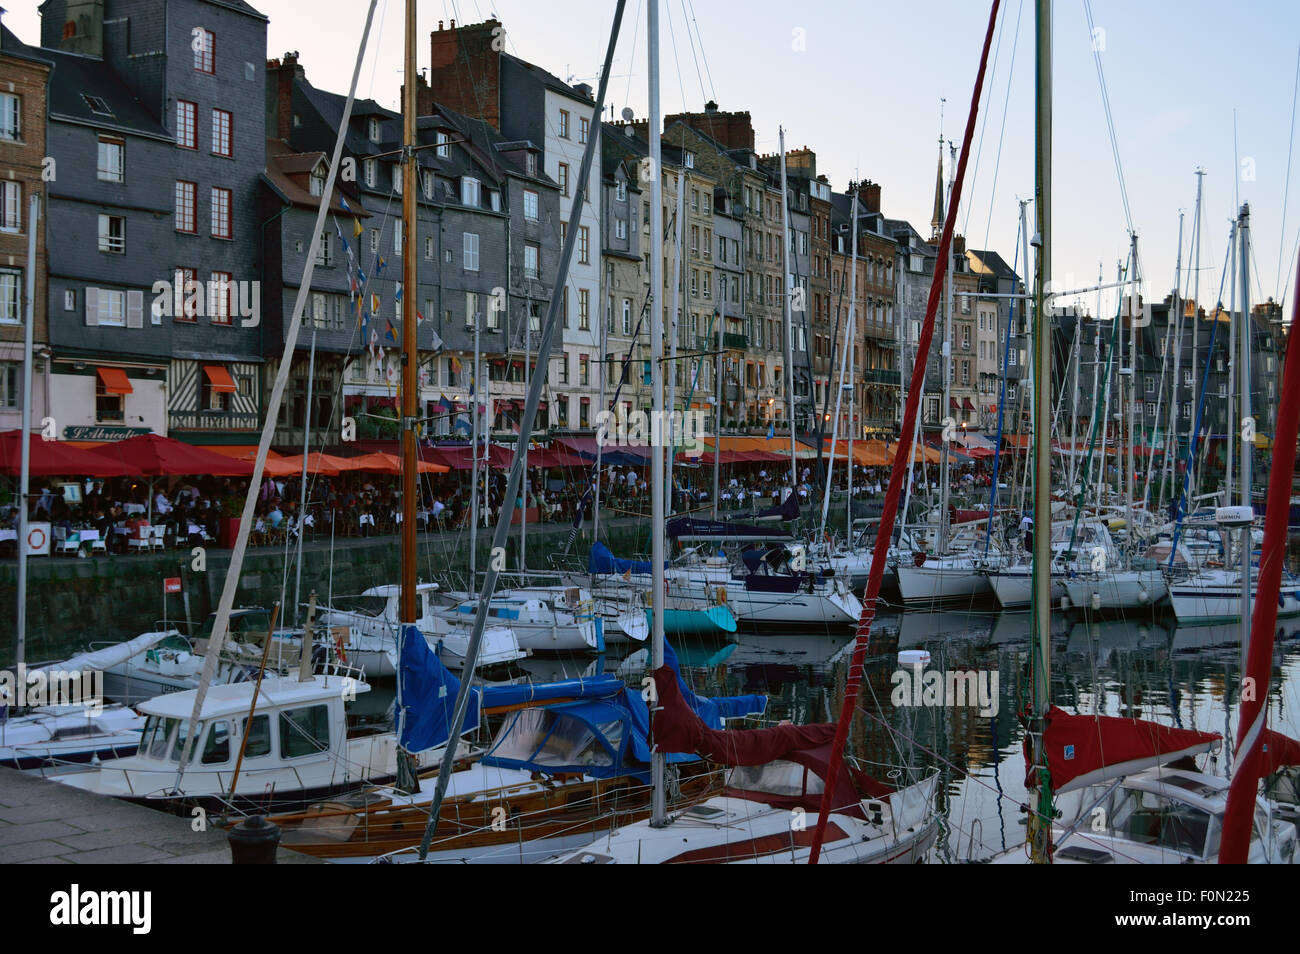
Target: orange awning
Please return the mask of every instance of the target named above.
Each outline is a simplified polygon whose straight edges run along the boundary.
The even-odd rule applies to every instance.
[[[115,367],[98,367],[96,371],[100,381],[103,385],[106,393],[117,395],[133,394],[133,390],[124,369]]]
[[[212,390],[217,392],[228,393],[236,393],[238,389],[227,369],[221,365],[203,365],[204,374]]]
[[[252,460],[256,457],[257,445],[196,445],[203,449],[241,460]],[[273,459],[280,456],[273,451],[268,451],[268,459]]]

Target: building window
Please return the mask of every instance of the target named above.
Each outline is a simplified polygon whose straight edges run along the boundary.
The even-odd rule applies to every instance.
[[[20,232],[22,228],[22,183],[10,180],[0,181],[0,231],[15,232]]]
[[[195,103],[183,100],[177,100],[177,111],[176,136],[178,146],[189,149],[197,149],[197,134],[196,123],[197,107]]]
[[[539,257],[540,253],[539,246],[528,242],[524,247],[524,269],[525,277],[531,279],[539,279],[540,269]]]
[[[450,134],[443,132],[436,132],[436,153],[439,158],[449,158],[449,148]]]
[[[105,181],[120,182],[124,181],[124,144],[122,140],[101,137],[98,142],[98,152],[97,175],[99,180]]]
[[[394,219],[394,255],[401,255],[402,251],[403,231],[403,222],[399,219]]]
[[[368,121],[368,137],[371,142],[377,143],[381,141],[381,125],[378,118],[371,117]]]
[[[616,200],[621,202],[627,200],[627,182],[620,180],[616,185],[616,192],[615,194]]]
[[[560,191],[563,196],[569,196],[569,166],[564,163],[559,163],[557,171],[557,182],[560,188]]]
[[[120,327],[126,327],[126,295],[124,291],[105,289],[100,288],[96,296],[96,324]]]
[[[501,210],[500,193],[494,190],[489,190],[488,194],[489,200],[489,207],[494,212],[500,212]]]
[[[401,195],[403,190],[403,180],[404,170],[401,163],[394,163],[392,167],[392,186],[393,192],[397,195]]]
[[[232,115],[229,111],[213,108],[212,113],[212,154],[228,158],[233,158],[232,145]]]
[[[622,335],[631,335],[631,300],[625,298],[622,302],[622,313],[621,317],[622,323]]]
[[[325,180],[326,176],[322,170],[318,169],[312,172],[310,176],[309,189],[311,195],[317,197],[323,196]]]
[[[327,230],[322,233],[320,242],[317,251],[316,264],[320,266],[329,267],[333,264],[331,251],[330,232]]]
[[[589,375],[589,356],[586,354],[579,354],[579,384],[585,386],[590,384]]]
[[[421,178],[422,188],[425,198],[430,200],[433,198],[434,180],[432,172],[428,170],[421,170]]]
[[[579,330],[590,330],[590,322],[589,293],[588,289],[579,289],[578,293],[579,309]]]
[[[376,183],[376,161],[372,159],[365,159],[362,164],[364,184],[369,188],[374,188]]]
[[[435,259],[435,248],[434,241],[432,236],[426,236],[425,240],[424,257],[427,260],[431,261]]]
[[[580,226],[578,240],[579,262],[582,264],[589,264],[590,259],[589,255],[590,249],[589,232],[589,228],[585,226]]]
[[[198,282],[196,269],[185,267],[177,267],[174,271],[174,282],[173,291],[174,303],[173,310],[174,320],[184,322],[195,322],[198,314],[202,289]]]
[[[570,138],[569,121],[569,112],[566,110],[559,110],[559,128],[558,135],[562,138]]]
[[[76,291],[68,288],[64,293],[64,311],[76,311]]]
[[[464,262],[463,266],[466,271],[479,271],[479,234],[465,232],[463,236]]]
[[[687,151],[684,154],[684,161],[686,168],[695,168],[695,156],[693,152]]]
[[[0,139],[11,141],[18,141],[21,133],[21,113],[19,97],[13,94],[0,94]]]
[[[231,209],[232,199],[231,189],[212,187],[210,196],[211,216],[211,233],[212,237],[228,239],[232,237]]]
[[[194,52],[194,70],[208,74],[215,74],[215,34],[211,31],[201,28],[195,28],[192,32],[192,45]]]
[[[207,312],[213,324],[231,325],[231,316],[233,312],[231,298],[235,291],[232,273],[215,271],[211,275],[208,287],[208,299]]]
[[[22,270],[5,268],[0,270],[0,322],[7,323],[19,323],[22,319],[21,312],[22,304],[21,300]]]
[[[379,228],[373,228],[369,230],[369,250],[372,255],[377,255],[379,246]]]
[[[585,144],[588,140],[589,130],[589,120],[584,117],[580,117],[579,122],[579,143]]]
[[[616,229],[615,227],[616,238],[620,240],[625,240],[627,237],[627,223],[625,219],[620,218],[616,218],[615,223]]]
[[[478,293],[472,292],[466,292],[466,320],[468,324],[477,325],[480,316],[479,301],[479,297]]]
[[[462,195],[461,200],[464,205],[476,208],[480,206],[481,199],[480,192],[480,184],[478,180],[468,176],[461,179],[461,189]]]
[[[16,363],[5,363],[0,365],[0,408],[18,408],[19,382],[23,367]]]
[[[523,203],[524,215],[527,220],[537,221],[539,217],[538,212],[538,193],[531,190],[525,190],[523,196]]]
[[[125,217],[100,214],[98,218],[99,226],[99,236],[98,247],[100,252],[119,253],[124,253],[125,249]]]
[[[118,423],[124,421],[124,395],[117,393],[109,393],[102,376],[96,375],[96,423]]]

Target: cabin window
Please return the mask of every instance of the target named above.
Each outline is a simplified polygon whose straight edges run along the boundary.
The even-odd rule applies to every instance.
[[[189,723],[188,719],[179,720],[179,722],[176,733],[175,741],[171,751],[170,760],[174,762],[179,762],[183,754],[188,736]],[[192,762],[196,752],[190,751],[190,761]],[[198,728],[201,737],[203,726],[201,722]]]
[[[243,720],[241,724],[247,737],[244,753],[245,758],[252,758],[269,755],[271,751],[271,744],[269,716],[265,715],[257,715],[252,719],[251,729],[247,719]]]
[[[142,754],[147,754],[149,758],[163,759],[166,755],[168,742],[178,720],[156,716],[151,716],[147,719],[138,751]]]
[[[315,754],[330,749],[328,706],[321,704],[309,707],[282,711],[280,717],[281,756],[287,759]]]
[[[201,764],[223,764],[229,760],[230,752],[230,741],[229,722],[222,720],[213,724],[207,735],[201,759]]]
[[[1212,817],[1206,812],[1184,803],[1175,802],[1161,795],[1135,789],[1124,789],[1117,797],[1114,809],[1110,814],[1110,828],[1114,835],[1139,843],[1153,845],[1198,857],[1203,856]]]
[[[490,751],[492,757],[531,762],[541,766],[563,767],[613,764],[613,759],[594,729],[582,720],[545,709],[528,709],[520,712],[502,728]],[[615,749],[620,745],[622,726],[616,721],[598,726],[600,735],[604,735]]]

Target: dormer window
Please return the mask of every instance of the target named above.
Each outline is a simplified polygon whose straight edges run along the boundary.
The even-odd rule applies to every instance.
[[[627,200],[627,182],[620,180],[616,185],[616,200],[621,202]]]
[[[380,142],[380,121],[376,118],[371,117],[368,122],[368,137],[371,142]]]
[[[684,162],[686,167],[691,169],[695,168],[695,158],[694,153],[688,151],[684,153]]]
[[[322,196],[324,191],[324,184],[326,178],[323,167],[319,166],[311,172],[310,181],[310,195],[318,197]]]
[[[449,158],[449,147],[448,145],[450,138],[449,134],[444,132],[437,132],[436,137],[437,146],[436,153],[439,158]]]
[[[478,180],[467,176],[462,178],[461,183],[461,200],[462,204],[472,207],[479,207],[481,202],[480,189],[480,184]]]
[[[527,174],[531,176],[537,176],[537,155],[533,152],[527,152],[526,165]]]
[[[490,190],[488,194],[489,198],[489,204],[492,211],[497,212],[501,211],[500,193],[494,190]]]
[[[432,172],[428,170],[421,170],[422,189],[426,199],[432,200],[433,196],[434,182],[434,178]]]

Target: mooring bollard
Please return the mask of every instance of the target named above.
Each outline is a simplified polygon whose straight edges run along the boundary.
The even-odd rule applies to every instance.
[[[277,850],[281,835],[280,829],[261,815],[256,815],[246,819],[229,830],[228,837],[233,864],[275,864]]]

